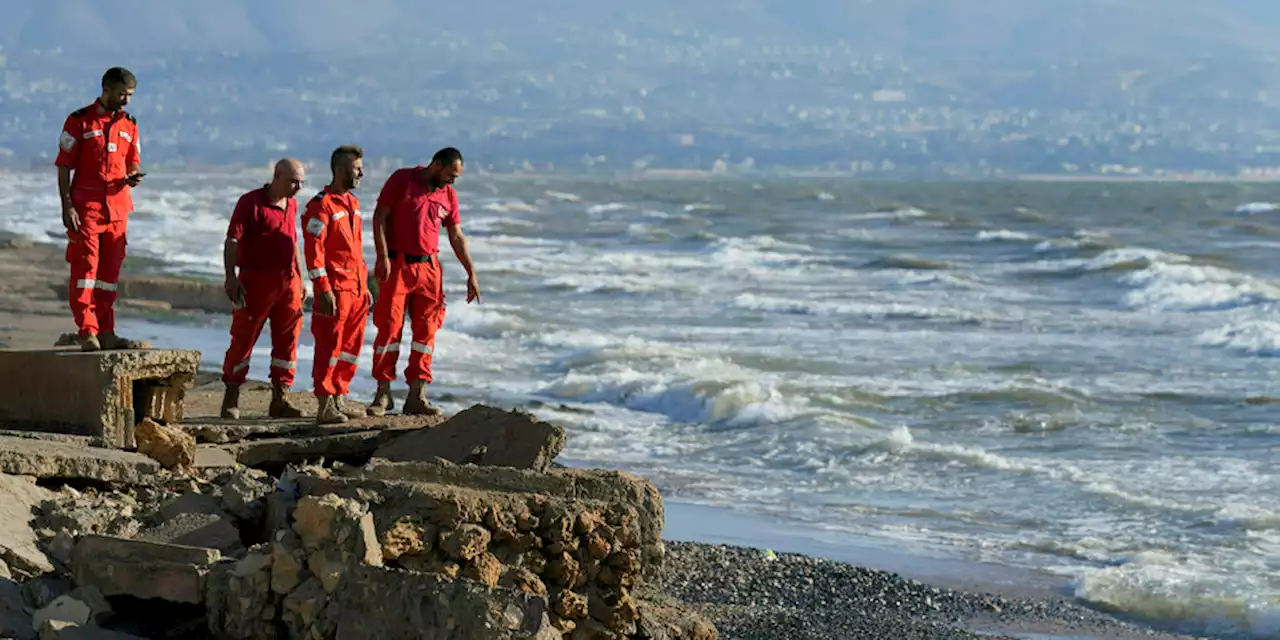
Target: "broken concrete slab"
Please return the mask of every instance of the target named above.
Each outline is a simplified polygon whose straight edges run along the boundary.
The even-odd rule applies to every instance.
[[[292,438],[309,438],[341,435],[360,432],[389,430],[405,432],[437,425],[447,420],[444,416],[411,416],[394,415],[390,416],[358,418],[339,425],[316,425],[314,418],[293,419],[245,418],[237,420],[203,417],[195,417],[182,424],[173,425],[193,435],[199,443],[229,444],[252,440]],[[242,390],[242,401],[247,393]]]
[[[37,545],[37,537],[30,524],[36,507],[52,496],[51,492],[36,486],[34,477],[22,476],[0,475],[0,556],[10,568],[30,575],[37,575],[53,570],[53,565]]]
[[[73,349],[0,350],[0,387],[6,391],[0,397],[0,421],[10,428],[94,436],[117,448],[133,448],[134,444],[133,427],[144,415],[173,423],[182,420],[184,391],[192,385],[201,357],[199,351],[159,350],[134,350],[83,352]]]
[[[241,465],[259,468],[277,468],[289,464],[299,465],[318,460],[353,460],[361,463],[369,459],[379,447],[400,435],[419,427],[359,431],[312,437],[290,437],[243,441],[226,445],[198,445],[197,450],[197,466],[206,468],[213,465],[224,466],[230,459]]]
[[[540,420],[523,411],[509,411],[481,405],[476,405],[459,413],[437,426],[403,435],[381,447],[373,454],[377,457],[397,462],[420,461],[441,458],[453,462],[492,466],[503,466],[544,471],[565,447],[565,431],[560,427]]]
[[[97,536],[86,536],[79,541],[73,554],[72,569],[76,586],[94,586],[105,596],[125,595],[146,599],[151,598],[173,602],[198,604],[204,601],[205,583],[210,567],[221,559],[220,551],[212,549]]]
[[[0,437],[0,473],[70,480],[89,480],[112,483],[139,484],[151,483],[162,470],[155,460],[140,454],[110,449],[95,448],[33,439]]]

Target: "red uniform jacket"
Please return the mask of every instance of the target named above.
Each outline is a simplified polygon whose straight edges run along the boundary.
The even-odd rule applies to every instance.
[[[105,219],[116,219],[129,215],[133,209],[131,189],[125,182],[128,166],[140,164],[140,137],[136,119],[123,110],[109,111],[96,102],[72,113],[66,119],[59,141],[59,151],[55,164],[73,169],[72,194],[73,203],[82,214],[100,212]]]

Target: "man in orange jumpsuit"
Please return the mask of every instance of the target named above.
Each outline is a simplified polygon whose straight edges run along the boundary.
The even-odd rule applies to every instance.
[[[441,225],[447,230],[452,249],[467,273],[467,302],[479,301],[480,294],[466,239],[461,230],[457,194],[451,186],[463,169],[463,157],[457,149],[445,148],[437,152],[429,165],[398,169],[388,178],[379,195],[373,225],[376,253],[375,276],[379,282],[379,292],[373,310],[373,319],[377,334],[374,344],[373,374],[378,383],[377,393],[367,412],[371,415],[383,415],[393,408],[389,385],[394,379],[406,308],[410,317],[412,341],[405,377],[411,387],[403,409],[404,414],[430,415],[441,412],[426,399],[425,385],[432,382],[431,365],[434,353],[435,336],[445,317],[445,302],[438,244]]]
[[[302,412],[289,401],[286,394],[295,379],[297,345],[302,322],[304,292],[301,276],[301,252],[297,245],[297,204],[294,197],[305,181],[304,169],[298,161],[286,158],[277,163],[271,183],[240,196],[231,219],[224,248],[225,290],[234,305],[229,346],[224,358],[223,379],[226,389],[220,414],[227,419],[239,419],[239,388],[247,378],[252,350],[266,322],[270,320],[272,346],[270,372],[273,394],[269,409],[270,418],[301,418]]]
[[[371,303],[363,249],[359,200],[350,192],[358,186],[363,176],[363,150],[354,146],[342,146],[331,153],[332,181],[308,203],[302,222],[304,251],[307,276],[312,282],[315,297],[311,326],[314,342],[313,377],[315,394],[320,404],[316,419],[318,424],[336,424],[364,415],[364,410],[346,407],[345,397],[356,371]]]
[[[128,218],[133,209],[131,188],[138,185],[143,175],[140,171],[140,138],[136,118],[124,111],[136,87],[136,77],[126,69],[114,66],[102,76],[102,94],[95,102],[70,114],[65,121],[56,160],[63,221],[68,237],[66,259],[70,265],[69,303],[78,331],[80,348],[85,351],[141,348],[141,343],[115,335],[114,303],[117,295],[118,279],[125,256]]]

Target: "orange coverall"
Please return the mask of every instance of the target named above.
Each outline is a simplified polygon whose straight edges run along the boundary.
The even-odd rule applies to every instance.
[[[126,234],[129,214],[133,211],[131,189],[126,182],[128,167],[140,165],[140,138],[136,119],[123,110],[109,111],[96,102],[68,115],[59,139],[59,152],[54,164],[73,170],[71,192],[73,205],[81,220],[79,232],[68,232],[66,259],[70,265],[69,304],[80,335],[115,334],[114,304],[117,296],[119,274],[126,254]]]
[[[359,201],[353,194],[332,194],[327,186],[307,204],[302,223],[307,277],[311,279],[315,296],[331,290],[335,299],[334,316],[321,315],[313,306],[311,329],[314,339],[313,381],[316,396],[346,396],[356,372],[369,312],[369,294],[366,263],[362,251],[362,237]]]

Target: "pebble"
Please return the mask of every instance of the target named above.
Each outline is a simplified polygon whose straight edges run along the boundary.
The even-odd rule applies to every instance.
[[[1067,601],[1051,600],[1014,600],[990,594],[968,593],[939,588],[893,574],[805,556],[721,545],[667,541],[664,587],[675,598],[701,607],[718,629],[721,640],[966,639],[1018,638],[1015,634],[1003,636],[991,630],[1035,627],[1085,630],[1100,638],[1173,638]]]

